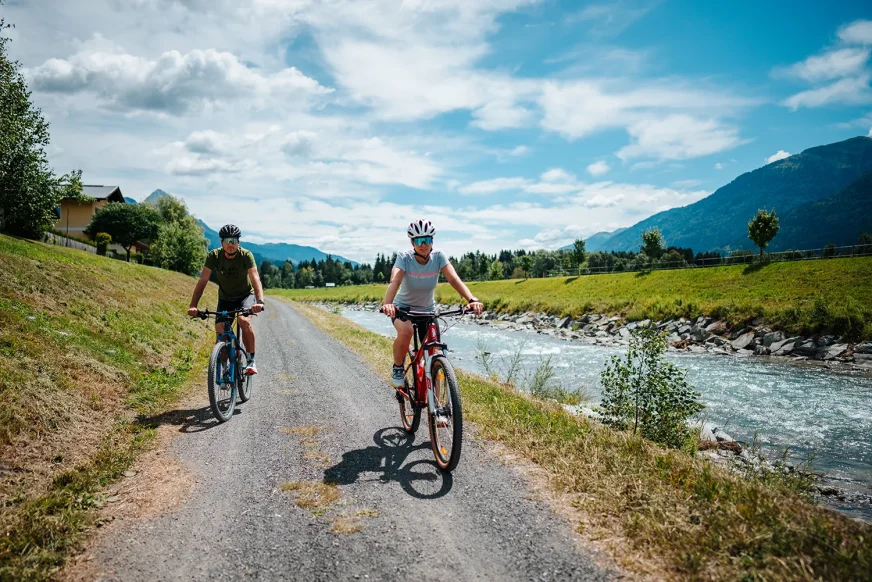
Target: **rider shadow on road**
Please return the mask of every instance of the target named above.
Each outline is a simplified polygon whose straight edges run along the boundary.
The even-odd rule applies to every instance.
[[[382,482],[394,481],[400,484],[403,490],[413,497],[421,499],[434,499],[444,496],[453,488],[453,478],[451,473],[442,472],[433,461],[421,459],[406,464],[407,457],[416,451],[430,448],[429,442],[414,444],[414,435],[410,435],[398,427],[379,429],[372,437],[376,445],[345,452],[340,462],[324,470],[324,481],[344,485],[375,479],[364,479],[364,473],[381,473],[376,479]]]
[[[140,416],[137,420],[138,424],[152,428],[156,428],[163,425],[179,426],[179,432],[190,434],[205,431],[222,424],[218,422],[209,406],[200,408],[172,410],[153,416]],[[234,412],[234,416],[242,412],[238,407]]]

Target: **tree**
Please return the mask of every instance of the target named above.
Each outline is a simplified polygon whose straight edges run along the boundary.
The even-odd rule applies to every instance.
[[[202,229],[193,217],[189,215],[184,202],[172,196],[166,196],[159,199],[156,209],[162,219],[162,223],[159,228],[150,250],[150,258],[155,265],[167,269],[193,275],[200,271],[206,258],[208,242],[203,233]]]
[[[859,235],[856,245],[865,247],[872,244],[872,233],[864,232]],[[867,248],[860,251],[867,252],[871,249]]]
[[[501,280],[503,277],[503,267],[501,262],[496,258],[490,265],[488,273],[488,280]]]
[[[127,251],[127,261],[130,261],[130,249],[137,241],[150,241],[157,236],[161,223],[161,215],[156,209],[148,205],[119,203],[114,202],[108,204],[96,212],[84,233],[94,239],[97,232],[104,232],[110,235],[114,241],[122,246]]]
[[[96,245],[96,252],[98,255],[105,256],[107,252],[108,247],[112,240],[110,235],[103,232],[101,232],[96,235],[95,239]]]
[[[642,232],[642,241],[641,250],[652,262],[657,260],[663,255],[665,243],[661,232],[658,227],[653,227]]]
[[[604,424],[623,430],[631,428],[646,438],[673,448],[685,448],[696,447],[693,430],[686,421],[704,408],[697,400],[700,396],[686,380],[686,371],[662,358],[667,348],[666,334],[651,328],[637,328],[631,332],[629,348],[625,357],[612,356],[601,375],[602,395],[600,410]]]
[[[40,110],[32,105],[29,92],[24,78],[19,70],[19,62],[9,60],[6,48],[10,39],[2,35],[9,26],[0,17],[0,215],[3,219],[2,229],[13,234],[30,238],[38,238],[58,220],[55,211],[61,199],[68,197],[82,199],[81,171],[77,171],[58,179],[49,165],[45,151],[50,141],[49,127]]]
[[[576,267],[580,267],[584,262],[587,255],[586,246],[585,240],[581,239],[576,239],[573,244],[570,254],[572,259],[576,266]]]
[[[755,217],[754,216],[748,224],[749,238],[759,247],[760,251],[759,255],[762,261],[764,249],[776,235],[780,227],[779,220],[776,216],[774,209],[768,213],[763,209],[759,209]]]
[[[532,267],[533,263],[533,258],[529,254],[525,254],[519,258],[520,265],[524,272],[524,278],[525,280],[529,277],[529,273]]]

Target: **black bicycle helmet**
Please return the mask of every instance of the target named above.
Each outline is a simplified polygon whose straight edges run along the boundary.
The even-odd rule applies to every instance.
[[[241,231],[236,225],[232,224],[227,224],[222,227],[219,232],[219,236],[221,239],[230,238],[237,238],[241,237]]]

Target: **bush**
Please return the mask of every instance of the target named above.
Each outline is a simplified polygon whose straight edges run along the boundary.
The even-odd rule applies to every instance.
[[[663,359],[667,346],[666,335],[650,328],[632,330],[628,352],[624,359],[619,356],[613,356],[606,365],[601,377],[603,387],[600,408],[603,422],[607,425],[622,430],[630,429],[655,442],[674,448],[692,450],[695,445],[694,432],[686,422],[705,407],[696,400],[700,396],[686,380],[686,371]]]
[[[96,240],[97,254],[102,256],[106,255],[108,247],[112,240],[112,237],[108,233],[102,232],[96,233]]]
[[[831,258],[836,256],[836,247],[834,243],[829,243],[823,248],[822,253],[822,258]]]

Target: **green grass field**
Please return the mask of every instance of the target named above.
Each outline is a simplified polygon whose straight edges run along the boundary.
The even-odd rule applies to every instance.
[[[458,371],[465,420],[476,423],[478,438],[499,442],[510,452],[545,469],[548,485],[559,502],[571,506],[570,514],[580,535],[604,548],[634,577],[656,580],[868,580],[872,567],[872,527],[807,502],[798,494],[795,482],[789,479],[747,480],[679,451],[661,448],[628,432],[617,431],[572,415],[553,403],[544,402],[474,374]],[[387,381],[390,371],[391,340],[324,310],[298,303],[297,307],[319,326],[354,350]]]
[[[100,503],[100,491],[129,467],[137,452],[147,446],[153,435],[149,419],[169,407],[198,370],[205,369],[205,359],[214,338],[205,322],[190,320],[185,313],[195,279],[176,273],[127,263],[80,251],[0,236],[0,465],[11,470],[0,473],[0,580],[46,580],[74,549]],[[213,305],[218,295],[211,285],[206,298]]]
[[[811,334],[826,331],[846,335],[853,339],[872,339],[872,257],[845,258],[774,263],[762,266],[737,266],[540,279],[469,282],[470,289],[489,309],[501,312],[539,311],[557,315],[579,316],[585,313],[604,313],[623,316],[630,320],[707,316],[722,318],[735,325],[761,315],[769,326],[800,334]],[[302,300],[330,300],[350,302],[382,301],[386,285],[304,290],[269,290],[269,293]],[[437,288],[437,299],[444,303],[458,302],[458,296],[446,283]]]

